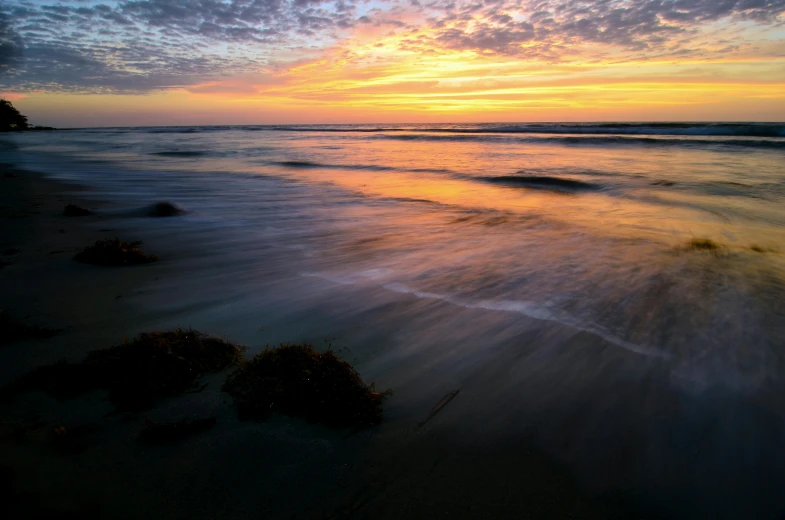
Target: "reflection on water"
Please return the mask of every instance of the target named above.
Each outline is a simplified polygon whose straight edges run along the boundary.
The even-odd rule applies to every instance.
[[[16,161],[95,187],[114,201],[119,220],[176,263],[167,276],[150,288],[143,304],[191,323],[208,323],[230,335],[233,326],[262,319],[272,342],[337,333],[355,351],[363,374],[413,397],[442,381],[477,396],[469,423],[481,417],[488,439],[536,431],[544,447],[602,489],[631,489],[672,516],[710,513],[713,518],[772,517],[785,511],[777,491],[785,482],[783,449],[785,302],[785,218],[782,138],[770,137],[766,146],[727,144],[729,138],[667,139],[668,145],[626,142],[558,136],[530,137],[460,133],[438,140],[439,132],[409,129],[405,132],[306,132],[238,129],[165,133],[141,130],[78,131],[15,137],[18,149],[2,151],[5,161]],[[157,200],[170,200],[192,211],[185,217],[153,223],[124,214]],[[721,248],[707,251],[687,246],[692,237],[713,239]],[[405,399],[391,403],[392,415],[409,413]]]

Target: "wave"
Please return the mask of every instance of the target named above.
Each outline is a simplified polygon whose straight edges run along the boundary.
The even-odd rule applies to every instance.
[[[571,179],[549,176],[515,175],[503,176],[480,177],[480,180],[492,183],[516,187],[521,186],[529,188],[563,191],[592,191],[602,189],[602,185]]]
[[[616,336],[600,325],[578,319],[578,318],[551,306],[529,301],[507,300],[483,300],[475,301],[459,299],[451,296],[419,291],[400,283],[393,282],[383,285],[385,289],[395,292],[406,294],[411,294],[421,299],[435,299],[466,308],[518,313],[537,320],[555,322],[577,330],[590,333],[600,337],[610,343],[629,351],[649,357],[654,357],[668,360],[671,356],[667,353],[659,349],[637,345]]]
[[[728,150],[762,149],[785,150],[785,123],[588,123],[582,124],[550,123],[528,123],[524,124],[428,124],[406,125],[265,125],[243,126],[154,127],[84,129],[89,132],[99,131],[138,132],[157,134],[187,134],[225,132],[256,132],[287,133],[363,135],[367,139],[434,142],[481,142],[486,143],[505,142],[577,146],[700,147],[716,147]],[[289,166],[308,167],[291,161]]]
[[[360,170],[383,171],[389,171],[396,170],[396,168],[376,165],[348,164],[349,165],[321,163],[308,161],[289,160],[285,161],[270,161],[266,163],[291,168],[326,168],[345,169]]]
[[[162,152],[156,152],[151,155],[154,155],[168,157],[200,157],[208,155],[208,152],[198,151],[164,151]]]
[[[520,133],[602,135],[651,135],[674,136],[725,136],[748,137],[785,137],[785,124],[779,123],[600,123],[587,123],[585,124],[548,124],[506,125],[487,127],[480,125],[482,132],[497,133]],[[460,129],[462,133],[470,130]]]
[[[410,169],[378,165],[356,164],[337,164],[321,163],[309,161],[288,160],[286,161],[265,161],[266,164],[269,164],[291,168],[326,168],[357,170],[384,171],[405,171],[419,173],[451,173],[451,170],[442,169],[420,168],[412,168]]]
[[[157,127],[116,128],[111,130],[128,131],[143,131],[151,133],[194,133],[208,131],[261,131],[284,132],[347,133],[481,134],[537,134],[591,136],[651,136],[785,138],[785,123],[769,123],[685,122],[683,123],[507,123],[375,125],[354,124],[350,125],[260,125],[236,126]],[[110,130],[106,128],[93,130]]]
[[[634,353],[649,357],[658,358],[667,360],[671,359],[671,355],[660,349],[638,345],[620,338],[598,324],[587,322],[551,306],[529,301],[507,300],[467,300],[451,296],[417,290],[398,282],[382,283],[383,288],[390,291],[403,294],[409,294],[421,299],[443,301],[450,304],[470,309],[481,309],[505,312],[515,312],[537,320],[559,323],[575,330],[591,333],[612,344]],[[367,276],[368,272],[348,277],[331,275],[324,273],[310,272],[300,274],[304,277],[310,277],[322,279],[340,285],[354,285],[374,280],[377,276]]]
[[[249,130],[261,131],[302,132],[342,132],[365,133],[400,132],[422,132],[468,134],[541,134],[620,135],[703,136],[768,137],[785,137],[785,123],[577,123],[522,123],[501,124],[486,123],[482,124],[451,124],[383,125],[284,125],[244,127]]]
[[[663,147],[667,146],[692,147],[701,147],[712,146],[723,147],[785,149],[785,139],[714,138],[668,137],[626,136],[622,135],[604,136],[580,135],[544,136],[522,136],[497,134],[467,133],[444,134],[426,133],[417,134],[379,134],[374,138],[405,141],[466,142],[508,142],[512,139],[519,143],[600,146],[642,146]]]
[[[296,168],[325,168],[330,166],[328,165],[306,161],[278,161],[272,163],[281,166]]]
[[[199,133],[203,131],[203,128],[193,127],[160,127],[158,128],[152,128],[146,129],[147,133],[151,133],[155,134],[160,133],[177,133],[184,134]]]
[[[774,148],[785,149],[785,140],[769,139],[750,139],[746,138],[726,139],[676,138],[661,137],[629,136],[571,136],[552,139],[567,144],[577,144],[600,145],[604,144],[670,146],[704,146],[708,145],[737,147]]]
[[[380,200],[387,200],[395,202],[411,203],[426,204],[439,204],[433,200],[420,198],[398,197],[385,197]]]

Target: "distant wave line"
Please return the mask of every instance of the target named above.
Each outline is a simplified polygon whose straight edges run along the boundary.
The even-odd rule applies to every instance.
[[[301,168],[305,169],[310,168],[329,168],[359,170],[382,171],[405,171],[419,173],[453,173],[449,170],[445,169],[417,168],[409,168],[362,164],[334,164],[313,162],[311,161],[287,160],[285,161],[269,161],[269,164],[292,168]]]
[[[405,133],[460,134],[545,134],[567,136],[630,136],[733,137],[785,138],[785,123],[529,123],[487,124],[457,124],[453,125],[437,124],[392,125],[270,125],[166,127],[140,127],[118,128],[84,129],[92,131],[144,131],[150,133],[191,133],[225,131],[263,131],[286,132],[341,133]]]
[[[554,143],[559,144],[596,146],[609,145],[654,146],[679,146],[683,147],[708,146],[720,146],[754,148],[785,149],[785,140],[719,139],[695,139],[637,136],[574,136],[566,135],[560,136],[526,137],[509,134],[489,134],[445,134],[441,135],[427,134],[407,134],[387,135],[381,134],[375,138],[411,141],[457,141],[496,142],[513,138],[519,143],[544,144]]]

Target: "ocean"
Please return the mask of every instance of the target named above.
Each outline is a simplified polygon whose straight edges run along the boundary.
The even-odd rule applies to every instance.
[[[174,266],[135,298],[137,304],[175,324],[190,325],[252,342],[327,341],[345,348],[365,379],[397,390],[387,409],[392,421],[407,419],[450,388],[459,388],[468,403],[458,423],[470,427],[477,442],[516,446],[516,437],[529,436],[595,491],[624,496],[668,517],[775,518],[785,513],[785,332],[785,123],[668,123],[506,124],[218,126],[80,129],[7,135],[0,138],[0,160],[89,187],[89,195],[112,202],[107,210],[120,238],[137,239]],[[183,218],[148,219],[139,210],[160,200],[174,203],[189,211]]]

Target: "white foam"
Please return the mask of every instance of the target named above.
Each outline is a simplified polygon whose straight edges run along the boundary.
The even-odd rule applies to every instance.
[[[483,300],[475,302],[463,300],[452,296],[420,291],[398,282],[393,282],[382,285],[386,289],[397,293],[410,294],[418,298],[440,300],[455,305],[467,308],[519,313],[534,319],[559,323],[574,329],[593,334],[612,344],[634,353],[646,356],[667,359],[671,358],[670,354],[659,349],[641,346],[619,338],[601,326],[583,321],[559,309],[548,305],[530,301],[508,300]],[[307,273],[302,275],[317,277],[344,285],[354,285],[357,281],[316,273]]]
[[[314,273],[306,272],[304,273],[300,273],[300,276],[307,277],[319,278],[339,285],[356,285],[356,282],[350,279],[343,277],[328,275],[321,273]]]
[[[532,318],[544,321],[551,321],[566,325],[574,329],[594,334],[611,343],[632,352],[652,357],[657,357],[670,360],[671,355],[658,349],[641,346],[624,340],[614,335],[601,326],[579,320],[573,316],[558,309],[550,308],[546,305],[539,304],[534,302],[503,300],[499,301],[491,300],[485,300],[474,304],[460,304],[469,308],[479,308],[520,313]]]
[[[394,292],[402,293],[407,294],[411,294],[419,298],[424,299],[434,299],[447,300],[447,298],[439,294],[419,291],[411,289],[404,284],[396,282],[392,283],[386,284],[383,287]]]

